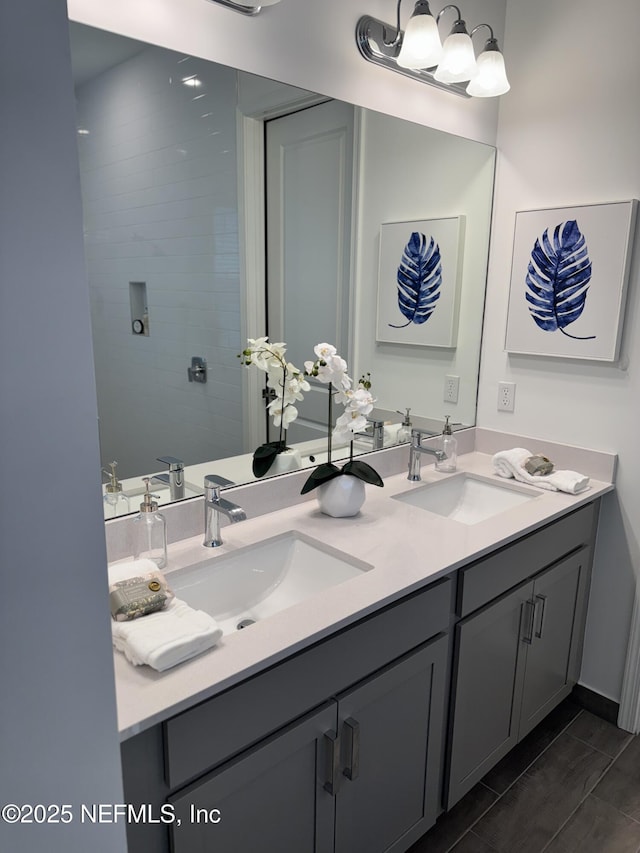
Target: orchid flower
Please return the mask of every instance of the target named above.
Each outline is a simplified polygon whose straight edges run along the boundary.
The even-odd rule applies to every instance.
[[[353,383],[347,373],[347,362],[338,355],[335,347],[326,343],[319,343],[314,348],[314,352],[317,357],[316,362],[310,361],[305,362],[305,372],[325,384],[331,384],[339,390],[347,391]]]
[[[314,353],[317,357],[316,361],[305,361],[305,373],[320,382],[331,386],[330,395],[335,388],[335,400],[345,406],[345,412],[337,419],[334,430],[329,423],[329,440],[331,440],[331,431],[340,441],[351,441],[355,434],[366,427],[366,415],[372,411],[375,401],[369,390],[371,383],[363,377],[354,390],[353,381],[348,375],[346,361],[338,355],[335,346],[325,343],[319,343],[314,348]]]
[[[367,424],[366,416],[372,411],[375,400],[369,391],[361,386],[354,390],[350,390],[337,395],[339,401],[345,403],[345,412],[337,419],[334,434],[337,440],[352,440],[355,434],[365,429]]]
[[[267,386],[277,394],[267,407],[273,419],[274,427],[280,427],[280,442],[284,444],[282,432],[298,417],[298,409],[292,404],[303,400],[303,393],[310,390],[310,385],[301,372],[290,362],[286,362],[286,344],[282,342],[274,343],[269,341],[267,336],[254,339],[248,339],[246,348],[241,355],[246,366],[253,365],[267,373]]]

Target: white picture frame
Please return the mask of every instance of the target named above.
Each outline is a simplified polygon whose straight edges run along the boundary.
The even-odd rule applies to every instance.
[[[637,211],[637,200],[624,201],[516,212],[512,264],[505,341],[505,350],[510,353],[613,362],[618,360]]]
[[[464,221],[463,215],[442,218],[383,223],[380,230],[379,262],[376,331],[377,342],[433,347],[455,348],[457,341]],[[414,234],[422,238],[411,243],[416,252],[411,257],[426,259],[418,264],[425,272],[424,276],[419,275],[409,286],[417,291],[409,292],[406,285],[399,284],[402,269],[406,273],[413,261],[405,255]],[[430,263],[439,259],[440,276],[436,267],[429,271]],[[400,306],[404,299],[405,314]]]

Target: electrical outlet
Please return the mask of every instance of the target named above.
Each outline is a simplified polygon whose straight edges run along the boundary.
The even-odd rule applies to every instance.
[[[515,395],[516,385],[512,382],[499,382],[498,387],[498,402],[497,407],[498,411],[514,412],[515,404]]]
[[[460,377],[455,375],[445,375],[444,394],[444,402],[455,403],[458,403],[459,385]]]

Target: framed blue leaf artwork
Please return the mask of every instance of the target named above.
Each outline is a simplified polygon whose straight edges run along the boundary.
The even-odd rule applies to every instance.
[[[381,224],[380,237],[376,341],[384,343],[397,343],[423,346],[455,348],[457,336],[464,216]]]
[[[505,348],[507,352],[615,362],[619,352],[637,208],[637,200],[517,212],[516,217]]]

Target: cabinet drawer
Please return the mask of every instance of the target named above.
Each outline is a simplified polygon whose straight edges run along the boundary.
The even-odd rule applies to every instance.
[[[443,578],[427,588],[294,656],[264,672],[169,720],[164,724],[165,740],[165,771],[167,783],[174,790],[315,707],[334,695],[448,628],[452,607],[452,584],[450,578]]]
[[[594,534],[598,503],[594,502],[577,510],[568,516],[558,520],[460,571],[456,612],[460,617],[464,617],[581,546],[590,543]]]

